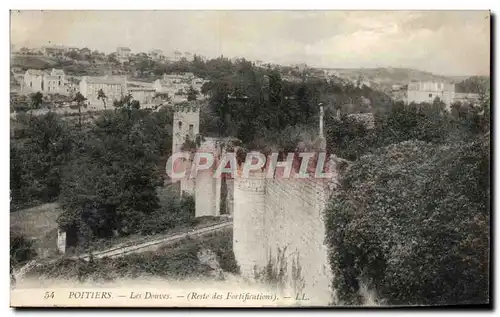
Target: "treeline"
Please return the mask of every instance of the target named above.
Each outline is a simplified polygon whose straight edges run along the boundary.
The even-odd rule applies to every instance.
[[[327,126],[329,151],[354,161],[341,180],[341,186],[331,200],[326,214],[327,242],[330,248],[330,262],[334,277],[332,285],[337,294],[336,303],[347,305],[361,305],[366,299],[365,287],[375,292],[378,305],[426,305],[481,304],[488,303],[489,296],[490,186],[490,111],[489,96],[483,96],[480,106],[454,106],[450,112],[443,111],[443,104],[436,100],[433,104],[407,105],[396,104],[388,115],[376,117],[376,127],[370,130],[348,117],[332,120]]]
[[[478,93],[476,94],[484,93],[490,89],[490,78],[485,76],[472,76],[456,84],[455,88],[456,92],[463,93]]]
[[[76,124],[66,118],[51,112],[41,116],[20,116],[13,121],[13,137],[11,141],[11,210],[57,200],[61,205],[63,212],[58,221],[62,228],[68,230],[68,234],[77,234],[80,242],[117,235],[158,232],[186,221],[194,216],[194,202],[186,200],[179,201],[173,194],[167,207],[160,207],[157,188],[164,185],[165,163],[171,152],[172,128],[172,109],[162,108],[158,113],[137,109],[118,108],[114,111],[105,111],[94,120]],[[158,222],[152,223],[150,218],[156,218]]]
[[[220,136],[232,136],[238,138],[249,147],[255,147],[255,142],[269,136],[299,125],[317,131],[319,119],[319,104],[339,110],[343,113],[385,112],[391,104],[391,99],[383,93],[365,86],[359,87],[349,83],[316,77],[306,72],[300,75],[297,80],[289,81],[283,79],[283,69],[276,69],[256,67],[250,62],[243,59],[235,63],[222,59],[208,61],[197,69],[208,70],[210,81],[203,86],[201,92],[209,97],[209,106],[203,116],[202,133]],[[211,75],[214,68],[217,75]]]
[[[332,111],[326,111],[325,129],[327,144],[327,151],[349,160],[355,160],[376,149],[389,145],[411,140],[417,140],[435,144],[445,144],[452,143],[462,140],[472,140],[478,136],[487,133],[490,129],[490,107],[488,98],[484,98],[482,106],[475,106],[468,104],[454,104],[448,112],[445,108],[445,104],[437,99],[431,104],[426,103],[405,105],[401,102],[397,102],[391,105],[387,113],[373,113],[374,128],[370,129],[365,123],[352,117],[345,115],[338,116]]]

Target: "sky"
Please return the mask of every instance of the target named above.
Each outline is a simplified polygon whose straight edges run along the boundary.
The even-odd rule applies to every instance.
[[[115,51],[118,46],[128,46],[134,52],[146,52],[152,49],[162,49],[167,54],[175,50],[201,54],[208,57],[225,56],[283,64],[305,63],[312,67],[340,68],[407,67],[444,75],[490,75],[490,17],[488,11],[179,11],[11,11],[11,42],[17,48],[57,44],[91,48],[107,52]]]

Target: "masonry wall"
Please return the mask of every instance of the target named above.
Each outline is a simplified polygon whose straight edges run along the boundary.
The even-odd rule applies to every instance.
[[[209,169],[200,171],[199,170],[194,181],[195,203],[196,203],[195,210],[196,217],[209,216],[220,216],[220,179],[214,178],[214,173],[217,166],[213,166]],[[198,148],[198,152],[203,153],[212,153],[213,157],[218,157],[219,151],[217,139],[211,138],[206,138]]]
[[[251,279],[255,277],[255,269],[259,269],[266,264],[267,256],[267,241],[265,227],[265,180],[260,178],[254,179],[235,179],[234,184],[234,202],[233,225],[233,252],[240,268],[241,275]]]
[[[211,170],[199,171],[195,182],[195,217],[210,216],[218,216],[219,214],[217,208],[218,200],[216,195],[217,191],[216,185],[217,185],[216,179],[213,178]]]
[[[303,293],[310,298],[306,305],[328,305],[332,300],[332,294],[330,284],[331,276],[325,243],[325,226],[323,216],[327,201],[328,186],[325,180],[315,179],[269,179],[251,180],[237,179],[234,183],[234,210],[233,215],[234,237],[233,243],[235,256],[243,276],[254,277],[255,268],[261,272],[269,262],[278,267],[277,257],[279,252],[284,252],[284,263],[286,267],[286,284],[295,291]]]
[[[266,209],[264,230],[267,240],[267,261],[276,262],[279,249],[284,255],[286,267],[286,278],[288,286],[294,288],[295,292],[303,293],[318,305],[326,305],[332,300],[330,284],[331,278],[327,254],[327,249],[324,243],[325,237],[325,227],[323,216],[326,203],[325,181],[312,179],[271,179],[266,181]]]

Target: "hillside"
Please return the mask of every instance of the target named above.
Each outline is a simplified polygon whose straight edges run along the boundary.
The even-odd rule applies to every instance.
[[[41,56],[19,55],[11,55],[11,67],[18,67],[24,69],[45,69],[53,67],[57,67],[61,63],[55,58],[45,56]]]
[[[456,91],[462,93],[480,93],[488,90],[491,84],[490,82],[490,78],[486,76],[473,76],[457,83],[456,87]]]
[[[443,81],[452,83],[456,83],[468,77],[467,76],[461,77],[453,76],[453,77],[438,75],[428,72],[414,69],[404,68],[364,68],[350,69],[328,68],[323,70],[327,71],[332,74],[334,74],[341,78],[355,80],[359,78],[369,81],[373,84],[383,86],[389,86],[395,84],[406,84],[412,81]]]

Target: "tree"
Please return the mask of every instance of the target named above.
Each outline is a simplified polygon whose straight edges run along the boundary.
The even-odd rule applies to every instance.
[[[73,135],[74,134],[67,121],[63,120],[55,113],[51,112],[47,114],[33,117],[30,121],[30,124],[24,129],[21,142],[11,142],[11,179],[10,186],[13,198],[12,203],[14,207],[18,205],[21,206],[27,203],[48,202],[52,201],[58,197],[60,191],[61,179],[61,170],[71,158],[71,154],[73,146],[73,140],[80,138]]]
[[[103,101],[104,109],[105,111],[106,109],[106,103],[107,97],[103,90],[101,89],[99,89],[97,98],[99,101],[99,99]]]
[[[112,64],[117,65],[121,64],[120,63],[117,58],[116,53],[112,53],[107,56],[107,61]]]
[[[36,252],[33,245],[33,241],[31,241],[24,236],[20,233],[16,232],[11,232],[10,237],[10,252],[11,268],[20,266],[20,265],[24,264],[32,259],[36,256]]]
[[[338,195],[332,197],[327,213],[327,242],[332,251],[330,261],[334,277],[333,286],[336,290],[339,298],[345,304],[361,304],[363,300],[359,292],[361,282],[377,292],[379,299],[390,305],[423,305],[478,304],[487,303],[489,287],[489,201],[490,197],[489,176],[489,138],[480,138],[472,142],[462,142],[440,146],[419,142],[409,141],[385,147],[363,157],[351,166],[343,177]]]
[[[150,120],[133,120],[122,111],[110,113],[104,113],[87,134],[87,139],[79,148],[79,152],[65,170],[63,175],[63,186],[60,199],[64,212],[58,221],[61,226],[74,233],[78,232],[84,241],[89,241],[94,237],[111,237],[115,231],[124,235],[138,231],[149,214],[158,208],[158,199],[155,188],[162,182],[156,171],[159,158],[156,141],[159,136],[152,137],[146,132],[146,126],[152,130],[154,126]],[[149,130],[152,134],[157,131]]]
[[[188,88],[187,95],[187,99],[188,101],[192,101],[197,100],[197,96],[199,92],[191,86]]]
[[[81,128],[81,107],[84,106],[84,103],[87,99],[79,92],[78,91],[73,99],[77,104],[79,113],[79,125]]]
[[[39,109],[43,102],[43,94],[40,92],[35,92],[37,93],[32,93],[30,96],[30,100],[31,116],[33,112],[33,110],[38,109]]]
[[[129,93],[123,97],[119,100],[115,100],[114,105],[115,109],[121,109],[127,112],[130,119],[132,114],[132,110],[136,110],[140,109],[140,103],[138,100],[134,100],[131,94]]]
[[[139,110],[140,108],[140,102],[137,100],[132,100],[131,104],[130,105],[131,109]]]

